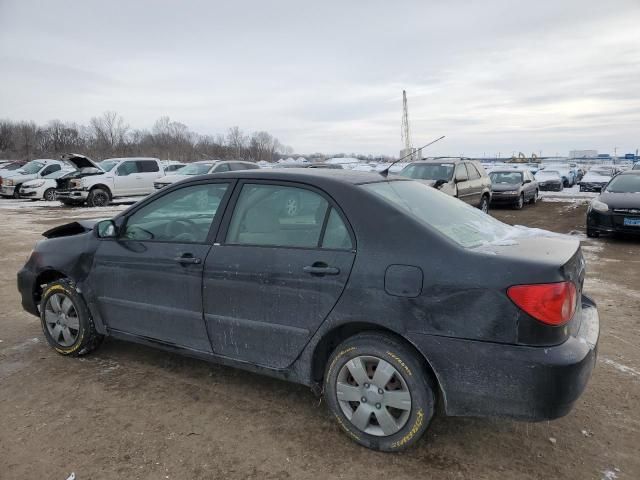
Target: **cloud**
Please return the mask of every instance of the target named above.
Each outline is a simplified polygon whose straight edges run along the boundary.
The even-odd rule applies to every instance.
[[[44,122],[52,118],[84,122],[104,110],[118,110],[135,128],[149,127],[158,116],[168,115],[203,133],[220,133],[233,124],[248,130],[268,130],[298,151],[351,152],[396,154],[400,148],[401,91],[407,88],[413,137],[418,145],[443,134],[448,137],[428,152],[435,154],[470,154],[543,150],[565,153],[574,148],[595,148],[606,151],[637,148],[640,119],[640,6],[636,0],[620,0],[615,6],[593,0],[544,1],[534,2],[504,0],[390,3],[383,1],[323,2],[317,3],[248,1],[224,2],[121,1],[45,2],[6,0],[0,3],[0,97],[0,116]]]

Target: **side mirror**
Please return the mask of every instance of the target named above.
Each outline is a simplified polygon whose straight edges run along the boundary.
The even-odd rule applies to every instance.
[[[116,223],[112,220],[104,220],[97,223],[95,228],[97,233],[98,238],[116,238],[118,233],[118,229]]]
[[[529,179],[525,179],[523,183],[523,185],[529,183],[531,183],[531,180]]]
[[[434,183],[433,188],[438,189],[444,185],[444,184],[448,183],[447,180],[443,179],[439,179]]]
[[[465,175],[461,176],[456,176],[454,182],[457,183],[463,182],[468,180],[468,177]]]

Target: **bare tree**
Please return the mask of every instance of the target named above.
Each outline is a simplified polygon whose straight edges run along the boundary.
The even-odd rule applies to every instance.
[[[234,126],[229,129],[227,135],[227,145],[233,158],[240,159],[246,159],[247,138],[242,131],[238,126]]]
[[[21,122],[17,124],[15,131],[14,140],[18,153],[26,159],[31,160],[34,156],[41,132],[40,128],[32,121],[30,122]]]
[[[126,135],[129,129],[129,125],[125,123],[123,117],[113,111],[105,111],[101,116],[91,118],[90,123],[90,129],[99,148],[103,148],[108,152],[114,152],[123,147],[126,140]]]
[[[2,120],[0,123],[0,152],[9,152],[13,150],[14,146],[14,124],[7,120]]]

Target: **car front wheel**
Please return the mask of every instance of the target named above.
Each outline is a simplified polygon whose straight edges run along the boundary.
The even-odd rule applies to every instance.
[[[486,195],[483,195],[480,205],[479,209],[485,213],[488,213],[489,209],[489,201]]]
[[[515,209],[519,210],[523,208],[524,204],[524,194],[521,194],[518,199],[515,205],[514,206]]]
[[[110,201],[110,197],[109,192],[101,188],[94,188],[89,194],[87,198],[87,205],[90,207],[103,207],[108,206]]]
[[[40,314],[43,331],[48,343],[59,353],[66,356],[78,356],[88,353],[96,348],[101,342],[103,337],[96,332],[94,324],[85,302],[69,280],[63,279],[49,284],[44,287],[40,306]]]
[[[325,372],[324,393],[329,408],[340,426],[348,436],[363,446],[379,451],[400,451],[414,445],[425,432],[434,414],[435,402],[435,393],[418,355],[402,343],[387,335],[375,333],[363,333],[350,338],[337,347],[329,359]]]
[[[43,195],[44,200],[49,201],[54,201],[56,197],[55,189],[54,188],[50,188],[46,190]]]

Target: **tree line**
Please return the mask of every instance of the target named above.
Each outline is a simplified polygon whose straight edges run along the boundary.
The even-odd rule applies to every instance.
[[[237,126],[229,128],[225,134],[204,135],[191,131],[185,124],[172,120],[167,116],[160,117],[150,130],[133,129],[127,124],[122,116],[111,110],[91,119],[88,125],[52,120],[43,126],[31,121],[0,120],[0,158],[30,160],[36,158],[56,158],[63,153],[80,153],[96,160],[112,157],[145,156],[189,162],[206,159],[237,159],[272,162],[284,155],[292,155],[293,149],[280,143],[278,139],[264,130],[246,134]]]

